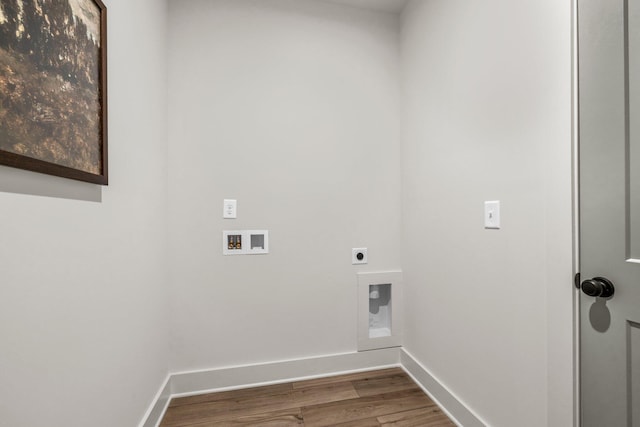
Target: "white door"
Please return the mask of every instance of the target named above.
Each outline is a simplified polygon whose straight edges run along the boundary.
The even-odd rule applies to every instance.
[[[580,310],[581,412],[583,427],[640,427],[640,0],[578,0],[579,113],[580,209]]]

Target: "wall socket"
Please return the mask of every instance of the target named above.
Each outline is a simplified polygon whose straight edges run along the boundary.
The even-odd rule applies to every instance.
[[[223,218],[228,219],[233,219],[237,218],[237,200],[235,199],[224,199],[223,202]]]
[[[367,248],[353,248],[352,251],[352,263],[353,265],[360,264],[367,264],[368,260],[367,253]]]

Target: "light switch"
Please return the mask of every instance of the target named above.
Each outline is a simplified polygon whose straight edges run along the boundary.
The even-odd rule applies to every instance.
[[[237,218],[237,200],[233,199],[224,199],[223,206],[223,218],[229,219],[233,219]]]
[[[485,201],[484,208],[484,227],[487,229],[500,229],[500,201]]]

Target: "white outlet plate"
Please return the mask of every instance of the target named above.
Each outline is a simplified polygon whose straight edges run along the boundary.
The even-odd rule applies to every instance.
[[[367,253],[367,248],[353,248],[352,251],[352,263],[353,265],[360,264],[367,264],[368,260]]]
[[[223,204],[223,218],[228,219],[233,219],[237,218],[237,200],[233,199],[224,199]]]

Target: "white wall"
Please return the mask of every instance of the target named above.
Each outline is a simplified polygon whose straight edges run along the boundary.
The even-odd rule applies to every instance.
[[[0,425],[13,427],[56,426],[132,426],[137,424],[166,376],[168,367],[166,236],[166,4],[155,0],[106,0],[109,16],[109,113],[110,185],[101,189],[92,185],[0,167],[0,208],[2,212],[0,254]]]
[[[406,328],[405,347],[437,378],[491,426],[572,426],[571,409],[571,311],[571,1],[552,0],[517,2],[506,0],[465,1],[459,0],[412,1],[403,14],[402,54],[406,121],[403,148],[403,268],[405,272]],[[483,203],[486,199],[502,201],[502,230],[483,230]]]
[[[137,424],[168,371],[179,371],[356,351],[356,272],[404,268],[406,285],[406,349],[491,426],[571,426],[571,232],[570,1],[544,0],[535,2],[438,0],[413,1],[404,15],[401,40],[397,18],[384,14],[304,0],[170,0],[168,16],[163,2],[110,0],[109,75],[111,184],[102,188],[0,167],[2,285],[0,291],[0,426],[128,426]],[[222,229],[267,228],[271,233],[271,255],[225,258],[221,256]],[[503,230],[487,231],[482,228],[482,201],[499,198],[503,205]],[[238,220],[221,220],[222,198],[238,198]],[[350,265],[350,248],[368,246],[369,266]],[[166,110],[166,42],[168,50],[169,117]],[[400,118],[404,118],[404,143],[400,146]],[[400,82],[404,83],[404,104],[400,104]]]
[[[298,0],[170,1],[169,84],[169,199],[172,296],[173,370],[198,369],[352,351],[356,350],[356,271],[394,269],[400,265],[399,50],[398,17],[333,4]],[[270,254],[261,256],[221,256],[222,229],[264,229],[270,230]],[[238,220],[222,220],[222,198],[238,199]],[[351,247],[369,248],[369,265],[351,266]]]

